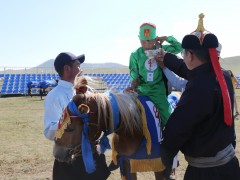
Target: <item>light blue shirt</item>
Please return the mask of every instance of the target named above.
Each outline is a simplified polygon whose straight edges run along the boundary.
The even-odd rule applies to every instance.
[[[183,92],[185,89],[186,83],[189,82],[185,79],[180,77],[173,72],[167,68],[165,68],[167,67],[163,68],[163,71],[168,80],[174,89],[178,91]]]
[[[57,131],[58,125],[59,119],[60,119],[64,110],[67,106],[69,102],[75,94],[75,93],[72,88],[73,84],[69,82],[63,80],[59,80],[58,84],[54,89],[49,92],[45,99],[44,106],[44,134],[46,138],[50,140],[54,140],[55,134],[56,129]]]

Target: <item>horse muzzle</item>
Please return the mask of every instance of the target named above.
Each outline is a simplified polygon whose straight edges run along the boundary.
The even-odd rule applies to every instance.
[[[75,148],[69,147],[63,147],[55,143],[53,149],[53,154],[56,160],[58,160],[60,162],[72,163],[80,154],[80,150],[79,146],[73,147]]]

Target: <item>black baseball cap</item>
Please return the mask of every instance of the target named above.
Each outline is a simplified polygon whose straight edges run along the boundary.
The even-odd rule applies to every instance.
[[[84,54],[77,56],[76,56],[73,54],[69,52],[63,52],[59,54],[56,58],[54,62],[54,66],[56,71],[57,71],[59,74],[61,70],[64,66],[64,65],[68,64],[73,61],[78,60],[79,60],[80,63],[83,63],[85,59],[85,55]]]

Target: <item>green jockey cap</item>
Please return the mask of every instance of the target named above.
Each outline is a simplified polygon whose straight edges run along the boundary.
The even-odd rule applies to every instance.
[[[144,23],[140,26],[139,35],[139,39],[142,40],[152,40],[156,38],[156,26],[154,24],[150,23]]]

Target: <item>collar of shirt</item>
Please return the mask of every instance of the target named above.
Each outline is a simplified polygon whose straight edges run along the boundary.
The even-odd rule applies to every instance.
[[[212,67],[210,63],[206,63],[202,65],[197,67],[192,70],[188,72],[189,79],[193,79],[193,78],[198,76],[202,76],[211,72],[212,72]]]
[[[66,88],[72,88],[73,87],[73,83],[63,80],[59,80],[58,85]]]

